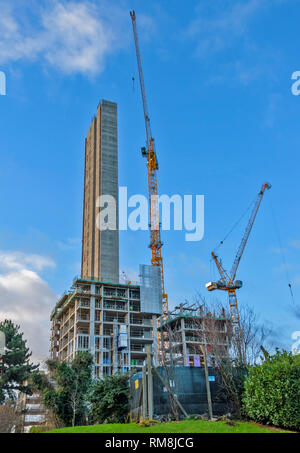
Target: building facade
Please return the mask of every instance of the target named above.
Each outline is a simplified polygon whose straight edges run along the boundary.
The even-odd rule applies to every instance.
[[[142,312],[141,308],[140,285],[108,283],[89,279],[76,278],[71,290],[63,295],[59,300],[51,315],[52,326],[51,333],[51,358],[70,363],[79,351],[90,351],[94,358],[93,375],[95,379],[101,378],[106,375],[121,373],[134,369],[140,371],[145,363],[147,344],[151,347],[154,359],[157,363],[157,321],[158,313]]]
[[[117,104],[103,100],[97,107],[97,114],[92,120],[85,142],[84,200],[83,215],[82,256],[81,277],[114,282],[119,282],[119,259],[118,206],[118,147],[117,124]],[[115,204],[115,229],[99,230],[99,214],[100,210],[99,199],[101,195],[107,195],[114,198]]]

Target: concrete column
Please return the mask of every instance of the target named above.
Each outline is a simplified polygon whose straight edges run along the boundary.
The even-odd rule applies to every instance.
[[[183,362],[184,366],[188,366],[189,364],[187,362],[187,349],[185,335],[185,329],[184,318],[181,318],[181,322],[182,338],[183,357]]]
[[[158,366],[158,337],[157,322],[157,318],[154,314],[152,317],[153,325],[153,362],[154,366]]]
[[[75,347],[74,356],[75,358],[75,351],[79,350],[78,349],[78,341],[77,324],[77,313],[78,305],[81,303],[77,301],[75,301],[75,305],[74,320],[74,340],[75,338],[74,347]]]
[[[100,336],[101,334],[100,343],[100,361],[101,365],[100,370],[100,376],[102,379],[104,374],[103,371],[103,329],[103,300],[104,290],[102,285],[100,288],[100,291],[101,302],[100,321]]]
[[[153,386],[152,367],[152,362],[150,346],[146,346],[147,356],[147,362],[148,382],[148,416],[151,421],[153,418]]]
[[[76,358],[75,357],[75,355],[77,348],[77,344],[76,327],[76,306],[77,302],[75,299],[74,304],[74,324],[73,341],[73,346],[72,359]]]
[[[129,289],[126,290],[127,296],[127,342],[128,360],[128,366],[129,372],[131,369],[131,347],[130,330],[130,326],[131,322],[130,320],[129,297],[129,293],[130,293]]]
[[[118,326],[117,322],[115,319],[113,326],[114,335],[113,336],[113,374],[117,374],[118,370],[118,353],[117,344]]]
[[[147,416],[147,393],[148,395],[147,386],[147,379],[146,372],[147,368],[148,367],[144,366],[142,372],[142,384],[143,398],[142,415],[142,419],[145,419]]]
[[[93,374],[92,375],[94,379],[95,371],[95,367],[94,363],[95,359],[95,296],[91,296],[90,301],[90,351],[93,357],[93,366],[92,370]],[[95,294],[96,289],[95,288],[95,284],[91,284],[91,294]]]

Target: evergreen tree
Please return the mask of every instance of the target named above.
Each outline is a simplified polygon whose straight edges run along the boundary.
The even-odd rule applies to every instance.
[[[89,396],[89,401],[91,405],[91,418],[94,423],[102,423],[106,422],[111,423],[124,423],[129,413],[129,400],[130,396],[129,387],[129,374],[118,375],[106,376],[100,380],[95,381]]]
[[[6,340],[6,349],[5,353],[0,360],[0,405],[4,402],[7,397],[13,400],[16,398],[16,391],[20,391],[27,394],[31,394],[30,386],[25,384],[32,372],[34,372],[38,367],[38,365],[34,365],[28,360],[32,354],[26,344],[26,340],[23,339],[23,333],[19,332],[20,326],[14,324],[9,320],[5,320],[0,323],[0,330],[4,332]]]
[[[43,403],[46,407],[52,411],[58,425],[73,426],[80,424],[84,424],[87,413],[86,396],[92,381],[92,369],[93,357],[88,351],[78,353],[71,364],[51,360],[47,360],[47,364],[51,378],[52,383],[44,376],[39,373],[33,373],[32,380],[34,386],[37,390],[42,391]]]

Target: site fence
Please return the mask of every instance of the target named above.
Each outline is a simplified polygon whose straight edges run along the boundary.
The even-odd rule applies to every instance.
[[[171,390],[176,396],[188,415],[193,415],[197,414],[202,415],[208,413],[208,408],[206,384],[204,367],[193,367],[177,366],[175,367],[168,367],[167,373],[165,367],[157,367],[157,370],[160,374],[169,384]],[[156,418],[171,415],[172,413],[170,402],[169,392],[155,373],[152,374],[153,397],[153,416]],[[209,377],[213,411],[213,415],[225,415],[228,411],[228,407],[226,403],[222,398],[221,383],[221,378],[216,369],[209,367]],[[130,387],[131,393],[131,415],[134,420],[140,419],[143,413],[143,391],[142,372],[138,372],[131,377]]]

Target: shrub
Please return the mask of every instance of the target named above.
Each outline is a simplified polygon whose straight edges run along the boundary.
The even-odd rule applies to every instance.
[[[48,431],[52,429],[53,428],[43,425],[35,425],[37,426],[32,426],[29,431],[29,433],[43,433]]]
[[[150,427],[158,423],[160,423],[156,420],[151,420],[148,418],[141,420],[138,424],[138,426],[143,427]]]
[[[266,356],[266,360],[260,365],[256,365],[249,370],[249,374],[245,382],[245,390],[243,396],[243,409],[246,416],[253,420],[266,424],[272,424],[280,427],[299,430],[300,428],[300,355],[294,355],[285,351],[281,351],[277,350],[275,355],[271,356]]]
[[[115,375],[111,376],[107,376],[103,379],[95,382],[89,397],[89,402],[91,406],[91,417],[93,423],[123,423],[125,422],[129,412],[129,398],[128,375]]]

